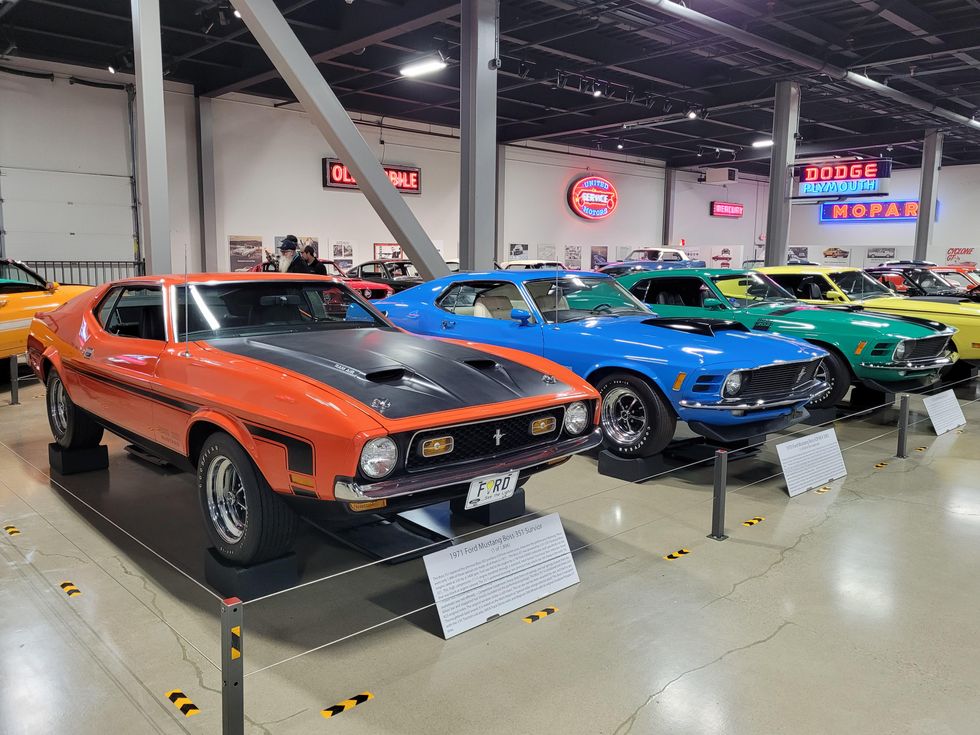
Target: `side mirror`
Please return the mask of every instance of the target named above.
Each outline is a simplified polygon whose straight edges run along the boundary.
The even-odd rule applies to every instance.
[[[388,316],[389,315],[387,310],[381,310],[380,313],[382,316],[387,318]]]
[[[45,284],[45,289],[49,292],[53,292],[57,290],[60,286],[59,282],[50,281]]]
[[[521,327],[529,326],[532,316],[527,310],[513,308],[510,315],[512,320],[519,321]]]
[[[706,298],[703,302],[703,308],[710,310],[723,310],[724,306],[721,301],[715,298]]]
[[[834,290],[828,290],[826,294],[826,298],[831,301],[838,302],[843,302],[846,300],[844,296],[838,292]]]

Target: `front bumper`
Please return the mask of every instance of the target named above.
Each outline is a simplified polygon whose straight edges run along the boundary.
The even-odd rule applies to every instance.
[[[726,411],[757,412],[794,405],[807,403],[827,391],[829,387],[825,381],[813,380],[795,390],[791,394],[771,399],[741,399],[737,397],[710,402],[703,402],[684,399],[678,402],[681,407],[688,409],[702,409]]]
[[[355,502],[369,500],[393,498],[458,485],[467,484],[475,478],[521,470],[560,460],[568,456],[595,448],[602,443],[601,429],[595,428],[592,432],[573,438],[513,453],[505,457],[489,459],[449,468],[401,476],[368,484],[359,484],[352,478],[338,478],[334,487],[335,500]]]
[[[884,363],[864,362],[860,363],[860,368],[880,370],[912,372],[936,370],[954,364],[955,358],[949,354],[920,360],[898,361],[893,361]]]

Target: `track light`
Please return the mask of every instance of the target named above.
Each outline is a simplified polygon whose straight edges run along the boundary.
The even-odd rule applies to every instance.
[[[623,150],[624,146],[622,142],[618,142],[616,148],[619,150]]]
[[[592,91],[592,96],[597,98],[602,96],[602,90],[597,87]]]
[[[110,63],[107,67],[108,72],[111,74],[115,74],[116,72],[116,68],[111,64]]]
[[[235,9],[233,12],[234,17],[238,19],[239,19],[243,18],[239,10]]]
[[[692,120],[698,118],[698,113],[697,109],[692,107],[687,110],[686,117]]]
[[[774,141],[771,139],[760,139],[762,140],[757,140],[752,143],[752,148],[765,148],[774,146]]]
[[[425,58],[408,64],[400,69],[400,74],[405,77],[416,77],[440,71],[446,68],[447,64],[440,53],[438,56]]]

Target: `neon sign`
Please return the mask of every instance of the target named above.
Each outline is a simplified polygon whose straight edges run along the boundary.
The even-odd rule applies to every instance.
[[[794,176],[802,182],[814,182],[871,180],[890,178],[891,170],[891,160],[880,160],[858,161],[835,163],[823,163],[799,165],[795,167]]]
[[[853,222],[878,222],[882,221],[897,222],[907,222],[916,220],[919,212],[919,202],[912,200],[883,200],[868,202],[829,202],[820,204],[820,223]]]
[[[716,217],[741,218],[744,214],[744,204],[731,202],[717,201],[711,201],[710,215]]]
[[[864,195],[880,193],[880,179],[864,179],[862,180],[799,182],[799,196],[821,196],[830,195],[845,196]]]
[[[421,169],[417,167],[398,165],[384,165],[383,170],[398,191],[407,194],[421,194]],[[346,165],[335,159],[323,158],[322,163],[323,188],[359,189],[358,184]]]
[[[606,218],[614,212],[618,205],[618,194],[616,189],[610,181],[602,177],[591,175],[574,180],[569,188],[567,198],[570,207],[575,214],[587,220],[598,220]]]

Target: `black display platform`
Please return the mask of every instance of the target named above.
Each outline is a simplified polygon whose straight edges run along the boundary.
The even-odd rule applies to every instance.
[[[857,384],[852,387],[849,399],[849,406],[851,410],[866,410],[882,406],[886,404],[894,404],[896,396],[895,393],[879,391],[860,384]]]
[[[66,449],[56,442],[48,443],[48,456],[50,468],[62,476],[107,469],[109,465],[108,456],[108,449],[106,445],[100,445],[94,448],[82,449]]]
[[[225,597],[236,597],[244,601],[249,601],[299,584],[299,574],[296,553],[290,552],[279,558],[246,567],[235,565],[221,557],[214,548],[208,548],[205,554],[205,578],[208,584]]]
[[[397,564],[416,559],[426,554],[451,546],[452,542],[450,538],[438,532],[416,523],[400,515],[388,518],[377,516],[365,516],[365,522],[356,525],[343,527],[326,525],[310,520],[311,525],[337,541],[373,559],[382,560],[387,564]]]
[[[766,435],[759,435],[723,445],[707,441],[699,437],[679,440],[671,443],[662,453],[644,458],[622,458],[604,449],[598,452],[598,470],[599,474],[630,482],[640,482],[688,464],[711,459],[720,448],[728,451],[730,461],[753,456],[760,452],[766,440]]]
[[[521,517],[526,513],[525,491],[519,487],[510,498],[485,505],[469,510],[465,509],[465,498],[458,498],[450,502],[450,509],[453,514],[482,525],[491,526]]]

